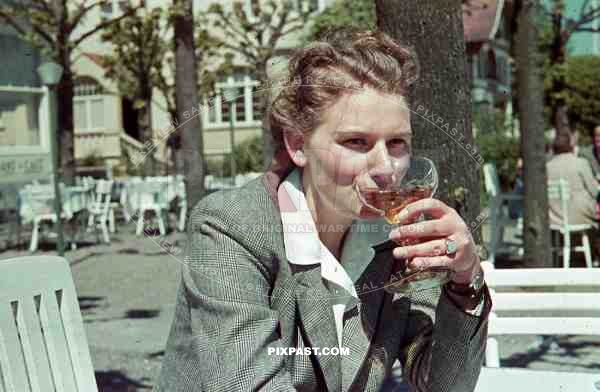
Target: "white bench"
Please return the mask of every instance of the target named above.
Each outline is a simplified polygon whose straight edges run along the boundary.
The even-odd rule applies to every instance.
[[[500,368],[498,343],[494,336],[519,334],[542,335],[600,335],[600,269],[495,269],[490,262],[483,262],[486,279],[492,298],[493,305],[488,327],[488,339],[486,349],[486,367],[483,368],[475,392],[535,391],[552,392],[600,392],[600,374],[508,368]]]
[[[600,392],[600,374],[546,371],[524,369],[506,368],[483,368],[481,372],[475,392],[547,392]]]
[[[493,335],[529,334],[534,335],[600,335],[600,269],[496,269],[488,262],[483,262],[486,278],[492,297],[493,306],[489,321],[486,355],[486,366],[499,367],[498,343]]]

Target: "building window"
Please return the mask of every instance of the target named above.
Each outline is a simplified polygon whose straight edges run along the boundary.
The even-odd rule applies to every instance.
[[[95,131],[104,129],[105,125],[104,116],[104,99],[102,86],[93,78],[85,76],[76,79],[74,89],[74,121],[75,129],[79,131]]]
[[[42,95],[39,91],[27,91],[26,87],[18,91],[12,90],[7,85],[6,90],[0,85],[0,147],[11,146],[40,146],[40,125],[39,123]]]
[[[260,83],[252,79],[247,72],[238,72],[216,84],[214,100],[204,99],[205,109],[203,115],[203,122],[210,128],[220,128],[229,127],[231,116],[233,113],[233,122],[235,125],[248,126],[255,126],[260,125],[261,116],[259,110],[263,94],[255,90]],[[236,90],[233,102],[226,100],[224,92],[226,90]]]

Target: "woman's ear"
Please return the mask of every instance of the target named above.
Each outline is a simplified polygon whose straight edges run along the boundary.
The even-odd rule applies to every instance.
[[[306,164],[306,156],[304,152],[304,135],[300,132],[284,132],[284,141],[286,149],[289,155],[296,166],[300,167],[304,167]]]

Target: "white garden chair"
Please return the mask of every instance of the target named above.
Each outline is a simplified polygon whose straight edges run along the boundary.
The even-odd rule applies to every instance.
[[[60,257],[39,256],[0,260],[0,391],[7,392],[42,391],[71,392],[81,391],[97,392],[93,368],[73,280],[68,262]]]
[[[25,186],[19,193],[20,201],[19,214],[23,223],[32,223],[32,232],[29,251],[34,252],[37,250],[39,242],[39,230],[43,222],[49,222],[56,223],[56,216],[53,205],[54,195],[54,187],[51,185],[39,185],[31,184]],[[69,220],[73,217],[73,213],[70,208],[68,203],[63,203],[61,214],[61,219]],[[61,189],[61,193],[64,194],[64,185],[60,183]]]
[[[188,207],[187,202],[187,197],[184,179],[184,175],[178,175],[174,178],[175,182],[175,194],[179,201],[179,208],[178,231],[184,231],[187,214]]]
[[[542,269],[495,269],[491,263],[483,261],[486,279],[492,298],[492,312],[489,319],[488,338],[486,349],[486,367],[500,367],[498,343],[494,336],[519,334],[542,335],[591,335],[600,336],[600,269],[560,269],[556,268]]]
[[[489,261],[495,263],[495,257],[498,252],[504,246],[504,228],[513,221],[510,218],[504,207],[505,202],[513,200],[523,200],[522,196],[509,193],[502,193],[496,168],[495,163],[487,163],[483,165],[484,183],[486,192],[489,196],[490,231],[489,250]],[[517,252],[522,253],[522,249],[520,246]],[[517,228],[521,225],[517,222]]]
[[[114,232],[114,214],[111,213],[111,199],[113,180],[99,180],[96,182],[94,200],[88,209],[89,213],[88,224],[88,231],[100,229],[103,235],[103,239],[105,243],[110,243],[109,231]]]
[[[158,224],[161,235],[166,235],[166,226],[164,216],[168,210],[167,191],[167,183],[162,181],[146,180],[142,181],[131,182],[127,189],[128,204],[130,207],[133,215],[137,215],[137,222],[136,235],[141,235],[145,222],[144,218],[148,212],[153,213]]]
[[[554,238],[559,232],[563,237],[563,246],[552,247],[552,250],[563,256],[563,268],[569,268],[571,255],[572,252],[583,252],[585,257],[586,266],[592,269],[592,258],[590,242],[587,231],[593,228],[593,224],[569,224],[568,217],[568,205],[570,198],[570,191],[568,181],[561,178],[560,180],[548,181],[548,198],[559,200],[561,208],[562,225],[555,224],[550,226]],[[580,233],[582,244],[571,248],[571,233]],[[553,243],[557,242],[553,237]]]

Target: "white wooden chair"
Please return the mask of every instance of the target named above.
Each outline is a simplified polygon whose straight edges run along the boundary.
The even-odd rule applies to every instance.
[[[485,189],[490,199],[489,203],[490,225],[489,256],[489,261],[495,263],[495,257],[498,252],[504,245],[504,228],[513,221],[505,211],[504,203],[513,200],[523,200],[522,196],[509,193],[505,193],[501,192],[499,180],[495,164],[493,163],[487,163],[483,165],[484,183]],[[522,225],[522,220],[517,222],[517,226]],[[518,252],[522,253],[522,248],[518,247]]]
[[[494,336],[518,334],[543,335],[591,335],[600,336],[600,269],[495,269],[491,263],[486,261],[482,263],[485,271],[486,280],[492,296],[493,305],[489,320],[486,354],[486,367],[500,367],[498,343]]]
[[[111,214],[111,199],[113,180],[98,180],[95,185],[95,191],[94,200],[88,209],[90,214],[88,220],[88,231],[100,229],[103,235],[103,239],[105,243],[110,243],[109,231],[114,232],[114,214]]]
[[[548,181],[548,198],[559,200],[561,207],[562,224],[558,225],[555,224],[550,226],[553,234],[553,243],[557,243],[558,238],[554,238],[559,232],[563,239],[563,244],[562,248],[559,246],[551,248],[563,257],[563,268],[569,268],[571,255],[572,252],[583,252],[585,257],[586,266],[592,269],[592,258],[590,242],[587,231],[593,228],[593,224],[578,224],[580,225],[569,224],[568,217],[568,205],[570,198],[569,182],[565,179],[561,178],[560,180]],[[580,233],[582,242],[580,246],[571,247],[571,233]]]
[[[187,202],[187,196],[184,179],[183,175],[177,175],[175,178],[175,193],[178,198],[179,202],[179,208],[178,231],[185,231],[185,225],[187,214],[188,207]]]
[[[475,392],[504,392],[508,391],[521,392],[600,392],[600,374],[594,373],[570,372],[563,372],[523,369],[509,368],[486,368],[484,367],[481,372]]]
[[[136,231],[136,235],[141,235],[144,228],[144,218],[147,212],[152,212],[158,222],[159,230],[162,235],[166,235],[166,226],[164,216],[168,208],[166,199],[167,189],[167,182],[151,180],[136,182],[132,182],[127,190],[129,203],[132,212],[137,213],[138,221]]]
[[[97,392],[94,373],[77,297],[68,262],[64,258],[44,256],[0,260],[0,391],[7,392],[42,391],[71,392]]]
[[[49,222],[56,223],[56,215],[53,207],[54,193],[54,189],[53,185],[46,185],[32,184],[27,186],[19,192],[20,201],[19,214],[23,223],[32,223],[32,232],[29,251],[34,252],[37,250],[39,242],[39,231],[43,222]],[[73,216],[73,212],[71,211],[69,203],[63,203],[60,218],[69,221]],[[60,184],[61,188],[61,192],[64,196],[64,184]]]

